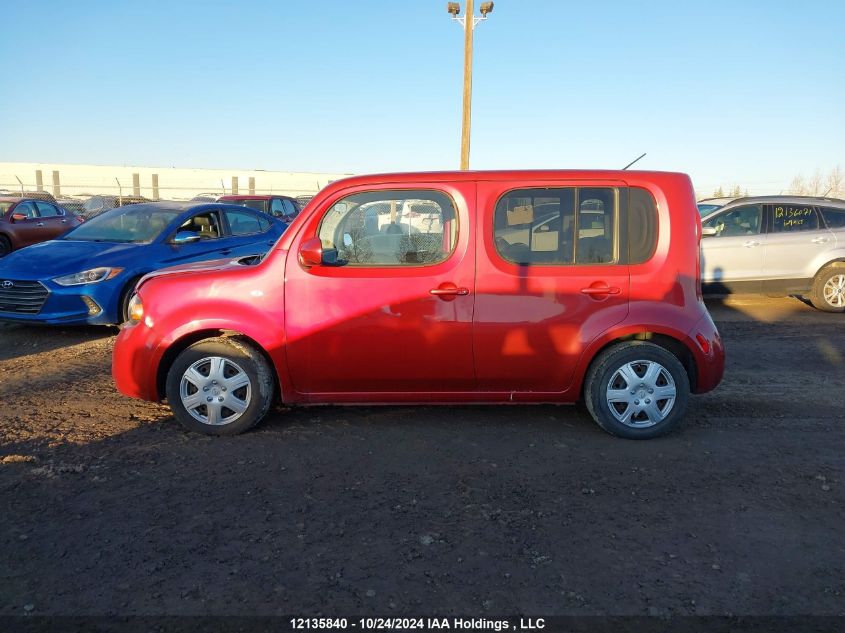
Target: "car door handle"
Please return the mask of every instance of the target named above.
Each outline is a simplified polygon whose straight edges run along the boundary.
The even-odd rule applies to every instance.
[[[812,243],[821,244],[826,243],[830,241],[828,237],[820,236],[811,240]]]
[[[224,255],[228,255],[231,254],[232,250],[233,249],[223,249],[219,252]]]
[[[36,223],[36,227],[37,226],[41,227],[45,225],[44,224],[43,222],[40,222]]]
[[[458,287],[451,284],[444,284],[429,291],[431,295],[440,296],[464,296],[469,294],[469,289],[464,287]]]
[[[67,223],[67,220],[66,219],[62,219],[61,222],[62,223]]]
[[[747,248],[753,248],[760,245],[760,242],[755,240],[749,240],[745,242],[744,241],[743,246]]]
[[[617,295],[621,292],[620,288],[605,285],[603,286],[591,286],[581,289],[581,293],[589,295]]]

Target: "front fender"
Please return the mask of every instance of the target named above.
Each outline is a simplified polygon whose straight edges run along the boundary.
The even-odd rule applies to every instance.
[[[248,308],[242,304],[232,304],[230,313],[217,299],[211,311],[211,306],[196,305],[168,313],[162,322],[153,322],[152,329],[167,333],[158,340],[152,355],[152,364],[157,377],[163,361],[170,351],[175,349],[179,351],[184,347],[183,343],[188,340],[194,341],[199,333],[225,332],[241,335],[250,339],[269,356],[279,380],[279,387],[283,394],[290,392],[290,382],[285,360],[285,337],[282,319],[275,319],[273,314],[254,307]],[[163,398],[164,394],[158,393],[159,399]],[[198,318],[196,315],[209,315]]]

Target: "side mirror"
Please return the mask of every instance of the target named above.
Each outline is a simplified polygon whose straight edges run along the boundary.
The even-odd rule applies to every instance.
[[[198,233],[191,231],[186,230],[184,231],[179,231],[173,239],[171,243],[178,245],[200,241],[201,237]]]
[[[702,237],[709,237],[716,236],[718,233],[717,228],[710,226],[706,227],[702,227]]]
[[[27,215],[20,213],[13,213],[11,216],[11,220],[13,223],[16,222],[23,221],[27,219]]]
[[[301,245],[298,252],[299,263],[306,268],[314,266],[318,266],[322,264],[323,249],[321,240],[318,236],[304,241]]]

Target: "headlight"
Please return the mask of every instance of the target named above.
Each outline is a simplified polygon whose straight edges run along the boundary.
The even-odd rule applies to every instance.
[[[128,304],[128,323],[140,323],[144,317],[144,310],[142,301],[139,295],[135,294],[131,298]]]
[[[122,268],[99,267],[81,272],[60,277],[53,279],[54,282],[62,286],[71,286],[102,282],[102,281],[113,278],[123,270]]]

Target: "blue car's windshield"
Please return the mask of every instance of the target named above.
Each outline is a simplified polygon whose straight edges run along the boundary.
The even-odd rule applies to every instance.
[[[124,207],[116,208],[94,217],[67,233],[62,239],[81,241],[98,241],[136,243],[147,243],[152,241],[162,233],[179,214],[179,212],[170,210],[131,205]]]

